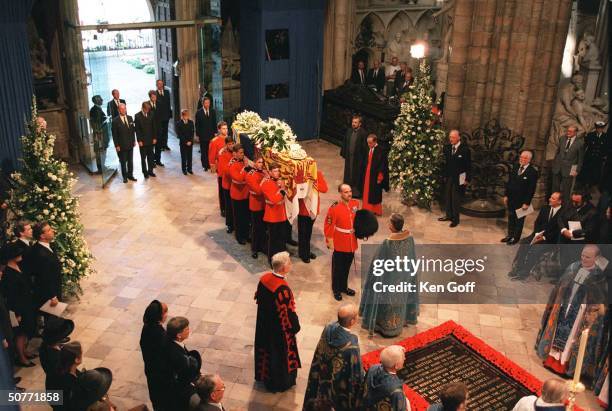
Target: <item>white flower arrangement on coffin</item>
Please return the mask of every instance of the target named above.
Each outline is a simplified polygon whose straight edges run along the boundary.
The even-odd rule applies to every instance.
[[[257,146],[261,149],[268,148],[275,150],[278,152],[285,152],[290,150],[290,145],[296,142],[296,137],[288,124],[281,120],[274,118],[270,118],[265,122],[263,122],[258,132],[251,136]]]
[[[257,133],[261,127],[263,123],[263,121],[260,116],[256,113],[252,111],[247,110],[237,114],[236,118],[232,124],[233,127],[240,132],[247,133],[245,134],[253,135]]]

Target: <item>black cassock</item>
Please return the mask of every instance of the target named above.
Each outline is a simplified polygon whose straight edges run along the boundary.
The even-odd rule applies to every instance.
[[[292,292],[284,278],[277,276],[272,273],[267,273],[261,277],[255,297],[258,305],[255,341],[255,380],[264,383],[267,389],[272,392],[284,391],[296,384],[297,370],[301,365],[297,346],[296,335],[300,329],[299,321],[295,309],[295,304]]]
[[[368,203],[373,204],[380,204],[382,201],[382,190],[389,191],[388,165],[387,158],[387,154],[383,148],[379,145],[376,145],[373,151],[370,169],[369,178]],[[369,148],[363,165],[363,173],[360,186],[365,184],[366,173],[369,155]],[[384,178],[380,184],[377,179],[380,172]]]

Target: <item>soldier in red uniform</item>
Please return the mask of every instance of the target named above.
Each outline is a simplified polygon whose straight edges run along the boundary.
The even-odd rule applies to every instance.
[[[261,185],[261,190],[265,200],[265,208],[263,220],[266,224],[267,228],[268,240],[267,254],[269,260],[275,254],[282,251],[286,251],[287,218],[286,214],[285,203],[286,189],[284,181],[280,177],[280,166],[272,163],[269,167],[269,176],[263,179]]]
[[[234,229],[233,218],[233,213],[230,194],[231,179],[229,175],[229,163],[233,156],[233,152],[234,140],[230,135],[225,138],[225,146],[219,151],[217,163],[218,165],[218,173],[221,177],[221,183],[225,209],[225,216],[227,229],[227,233],[231,233]]]
[[[251,216],[251,242],[252,258],[258,258],[258,252],[267,252],[266,228],[263,220],[265,201],[261,189],[261,183],[265,175],[263,168],[264,162],[262,157],[256,157],[252,168],[247,168],[248,171],[245,177],[249,192],[249,208]]]
[[[234,217],[234,224],[237,242],[242,245],[246,244],[249,236],[250,227],[249,202],[249,190],[245,180],[246,172],[245,168],[247,165],[244,154],[244,149],[240,143],[233,146],[233,157],[229,164],[229,176],[231,180],[230,195]]]
[[[304,263],[310,263],[310,260],[316,258],[315,254],[311,252],[311,244],[312,228],[315,220],[320,211],[320,197],[317,205],[317,209],[314,218],[311,217],[303,199],[299,199],[298,228],[298,254]],[[326,181],[322,172],[318,171],[316,180],[314,184],[319,193],[326,193],[328,190],[328,186]]]
[[[332,262],[332,289],[334,297],[338,301],[342,300],[341,292],[353,297],[356,292],[348,287],[348,277],[350,268],[354,258],[354,254],[358,246],[357,239],[355,235],[353,225],[356,213],[359,208],[359,201],[352,198],[352,188],[347,184],[342,184],[337,188],[340,195],[340,200],[335,202],[330,206],[325,220],[324,231],[327,247],[333,249]]]
[[[219,203],[221,216],[225,216],[225,204],[223,196],[221,176],[218,169],[218,156],[219,152],[225,145],[225,139],[228,134],[227,122],[221,121],[217,124],[218,130],[218,134],[209,142],[208,157],[211,173],[217,173],[218,191]]]

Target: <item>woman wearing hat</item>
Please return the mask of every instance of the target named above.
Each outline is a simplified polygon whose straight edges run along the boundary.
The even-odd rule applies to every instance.
[[[93,406],[97,406],[100,401],[109,404],[108,410],[114,410],[115,408],[108,399],[107,394],[112,382],[112,374],[111,369],[101,367],[91,370],[87,370],[80,373],[77,379],[74,388],[70,410],[88,410]]]
[[[39,349],[40,359],[41,365],[46,375],[45,386],[47,387],[53,376],[59,372],[61,352],[61,343],[71,334],[74,329],[74,323],[72,320],[55,317],[49,317],[42,336],[43,341]]]
[[[7,308],[14,313],[19,325],[13,328],[15,339],[15,346],[17,359],[16,365],[23,367],[33,367],[35,364],[29,360],[34,356],[28,356],[26,350],[28,339],[34,335],[36,326],[35,319],[35,314],[33,302],[33,295],[29,278],[21,272],[19,265],[23,255],[24,249],[20,242],[7,243],[0,251],[0,259],[6,266],[0,285],[3,294],[7,299]]]
[[[143,326],[141,334],[140,343],[141,350],[145,367],[145,372],[149,393],[149,397],[155,411],[169,409],[166,400],[167,396],[166,391],[168,379],[168,374],[166,364],[164,360],[164,348],[166,337],[166,331],[162,325],[166,320],[168,309],[167,305],[156,300],[153,300],[146,309],[143,318]]]

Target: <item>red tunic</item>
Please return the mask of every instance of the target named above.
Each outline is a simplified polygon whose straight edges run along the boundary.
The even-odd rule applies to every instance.
[[[244,169],[245,163],[236,159],[232,159],[229,164],[229,176],[231,179],[230,198],[234,200],[247,200],[249,196],[249,190],[245,180],[246,173]]]
[[[248,186],[249,192],[249,211],[260,211],[264,210],[265,203],[263,195],[261,189],[261,183],[264,177],[263,171],[259,171],[255,169],[253,169],[245,176],[245,180]]]
[[[351,199],[348,204],[342,202],[336,202],[331,205],[326,216],[324,227],[324,233],[327,241],[333,240],[334,251],[347,252],[355,252],[358,246],[357,239],[354,233],[353,224],[356,212],[359,208],[359,200]]]
[[[275,223],[282,222],[287,220],[284,197],[281,193],[277,181],[267,178],[262,180],[261,188],[265,201],[265,208],[263,220],[265,222]]]
[[[220,172],[219,174],[218,163],[217,165],[219,152],[225,145],[225,138],[218,135],[212,139],[209,144],[208,158],[210,167],[217,166],[217,176],[221,176]]]
[[[328,190],[328,186],[323,174],[320,170],[317,174],[317,179],[315,183],[314,183],[319,193],[326,193]],[[299,207],[299,215],[306,216],[311,216],[307,208],[303,199],[298,199]],[[320,197],[317,206],[317,210],[316,215],[318,215],[320,211]]]
[[[371,204],[368,202],[369,196],[370,175],[371,169],[373,151],[371,149],[369,152],[367,166],[365,175],[364,180],[364,186],[362,191],[363,197],[362,208],[371,211],[376,215],[381,216],[382,214],[382,203],[375,204]],[[377,181],[382,181],[383,177],[381,172],[377,177]]]
[[[224,148],[219,151],[217,164],[218,162],[217,171],[218,175],[222,177],[222,188],[228,190],[230,189],[231,183],[231,179],[229,175],[229,161],[233,158],[233,154]]]

